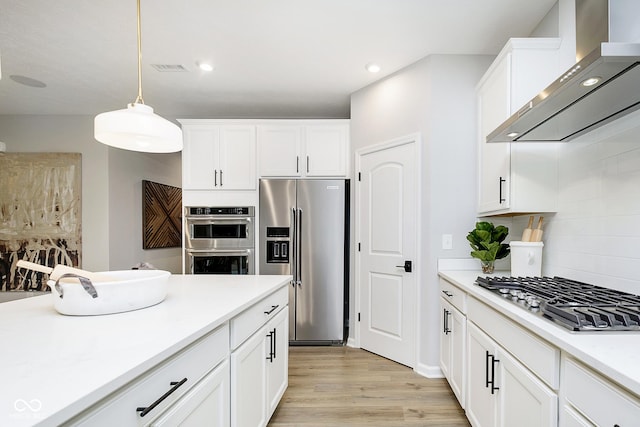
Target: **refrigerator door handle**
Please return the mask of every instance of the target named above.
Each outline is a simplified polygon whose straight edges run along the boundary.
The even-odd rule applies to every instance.
[[[295,287],[297,280],[297,236],[296,208],[292,206],[291,210],[292,224],[293,224],[292,231],[292,239],[293,249],[289,251],[292,257],[291,263],[292,275],[293,277],[292,282],[292,286]]]
[[[298,278],[297,283],[300,287],[302,283],[302,260],[301,262],[302,254],[301,248],[302,244],[302,226],[303,228],[302,216],[303,210],[300,208],[298,208],[298,229],[297,236],[298,234],[297,247],[297,274]]]

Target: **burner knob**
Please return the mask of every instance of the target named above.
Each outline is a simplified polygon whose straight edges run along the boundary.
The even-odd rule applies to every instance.
[[[528,302],[528,303],[530,307],[535,308],[536,308],[540,307],[540,303],[541,303],[539,299],[532,297],[526,301]]]

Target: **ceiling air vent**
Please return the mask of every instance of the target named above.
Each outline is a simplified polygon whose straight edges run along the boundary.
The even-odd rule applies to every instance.
[[[182,65],[178,64],[151,64],[151,66],[155,69],[160,72],[185,72],[189,71]]]

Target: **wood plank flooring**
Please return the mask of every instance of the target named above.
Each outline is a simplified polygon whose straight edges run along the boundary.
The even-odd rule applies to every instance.
[[[355,426],[380,426],[389,427],[412,426],[470,426],[446,380],[424,378],[409,368],[363,350],[346,347],[290,347],[289,376],[289,386],[268,425],[272,427]]]

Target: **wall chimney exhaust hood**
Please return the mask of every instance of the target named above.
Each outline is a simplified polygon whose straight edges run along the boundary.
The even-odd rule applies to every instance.
[[[569,141],[594,129],[615,120],[640,108],[640,0],[576,0],[577,63],[486,137],[486,142],[546,142]],[[594,40],[594,28],[604,33]],[[581,51],[591,52],[581,58]],[[600,21],[597,26],[593,26],[594,20]]]

